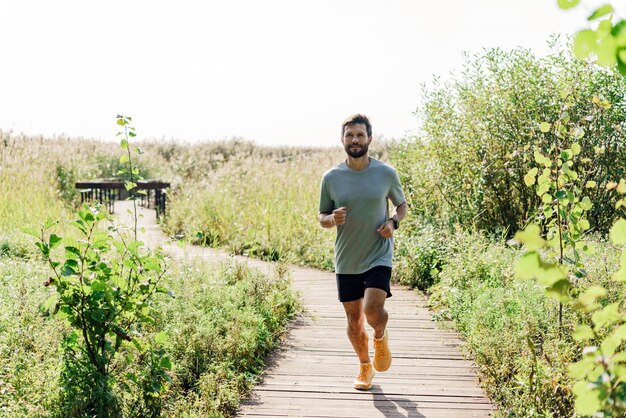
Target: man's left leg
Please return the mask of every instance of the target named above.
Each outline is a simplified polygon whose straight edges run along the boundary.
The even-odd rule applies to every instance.
[[[388,345],[388,338],[386,328],[388,320],[388,314],[384,307],[387,296],[387,291],[376,288],[365,288],[364,305],[364,313],[369,324],[374,330],[374,359],[373,364],[375,369],[379,371],[386,371],[390,366],[392,358]]]

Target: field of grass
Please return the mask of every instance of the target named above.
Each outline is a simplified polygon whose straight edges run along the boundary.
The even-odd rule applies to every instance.
[[[80,178],[109,177],[117,171],[120,151],[117,144],[80,140],[18,137],[3,137],[0,159],[0,303],[3,308],[0,313],[0,417],[81,416],[89,413],[81,399],[80,375],[78,369],[69,368],[64,358],[63,342],[72,331],[67,322],[50,314],[44,304],[54,290],[43,285],[50,272],[37,253],[32,238],[20,231],[25,227],[37,227],[48,218],[59,220],[58,234],[72,236],[70,225],[77,202],[72,190],[74,180]],[[150,327],[136,330],[148,341],[164,331],[168,336],[164,349],[173,366],[169,383],[156,402],[151,401],[150,410],[160,416],[230,416],[255,381],[255,376],[262,370],[267,352],[278,344],[289,320],[298,310],[299,304],[289,286],[289,278],[285,269],[278,269],[275,277],[269,277],[238,263],[182,265],[170,261],[171,265],[163,284],[175,297],[161,295],[153,300],[154,322]],[[129,343],[122,347],[112,367],[120,370],[111,391],[124,416],[134,416],[147,405],[145,389],[128,380],[129,373],[142,377],[146,359]],[[141,170],[157,177],[160,154],[147,153],[146,163],[139,159]]]

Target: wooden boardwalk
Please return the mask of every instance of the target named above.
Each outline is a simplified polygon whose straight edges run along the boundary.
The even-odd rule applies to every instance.
[[[426,306],[425,298],[410,290],[396,286],[392,288],[393,297],[387,300],[389,344],[393,357],[392,367],[386,373],[376,373],[371,391],[357,391],[352,388],[352,382],[358,370],[358,360],[346,336],[346,319],[341,305],[337,300],[334,274],[313,269],[291,266],[293,287],[300,292],[306,311],[292,325],[283,347],[274,354],[260,384],[253,391],[250,398],[243,402],[238,412],[241,417],[464,417],[488,417],[495,410],[478,383],[475,367],[460,354],[458,347],[463,344],[453,332],[437,329]],[[220,260],[230,256],[212,249],[196,247],[181,248],[168,242],[154,221],[154,211],[146,211],[140,222],[147,230],[140,238],[153,247],[158,241],[170,252],[179,257],[200,257],[206,260]],[[272,268],[270,263],[239,257],[253,267],[266,271]],[[368,326],[370,337],[370,354],[373,355],[371,331]],[[120,209],[129,202],[121,202]]]

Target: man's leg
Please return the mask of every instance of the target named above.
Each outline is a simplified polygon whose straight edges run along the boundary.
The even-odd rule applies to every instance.
[[[388,312],[384,309],[384,305],[387,295],[387,291],[376,288],[368,288],[365,290],[364,305],[365,303],[364,311],[368,322],[374,330],[374,358],[373,365],[376,370],[384,372],[390,367],[392,359],[388,344],[388,338],[386,330],[386,326],[388,321]]]
[[[358,299],[358,300],[347,302],[343,302],[344,309],[346,313],[348,325],[347,328],[347,335],[361,363],[369,363],[370,361],[368,346],[368,337],[365,328],[365,318],[363,314],[363,299]]]
[[[375,374],[373,366],[370,361],[368,343],[368,336],[365,327],[365,318],[363,314],[363,298],[349,302],[343,302],[344,307],[348,321],[347,332],[348,337],[360,361],[359,372],[354,381],[354,388],[361,390],[368,390],[372,388],[372,380]]]
[[[364,312],[368,322],[374,331],[374,338],[382,338],[388,321],[388,314],[384,307],[387,296],[387,292],[381,289],[375,288],[365,288],[364,307]]]

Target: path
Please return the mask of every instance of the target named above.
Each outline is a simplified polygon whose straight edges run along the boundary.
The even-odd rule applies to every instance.
[[[306,312],[292,324],[286,343],[273,357],[261,383],[254,389],[250,398],[241,405],[238,417],[446,417],[487,417],[492,413],[493,407],[478,384],[475,368],[460,353],[458,347],[463,344],[453,332],[437,329],[426,306],[425,298],[413,291],[397,286],[392,287],[393,296],[386,305],[390,315],[388,329],[393,360],[390,371],[376,374],[373,390],[365,392],[352,389],[352,382],[358,370],[358,361],[345,334],[346,323],[342,307],[337,300],[334,274],[313,269],[291,266],[293,287],[300,292]],[[179,257],[201,258],[215,261],[229,257],[224,252],[202,247],[188,246],[184,249],[170,243],[155,222],[154,210],[145,210],[140,222],[147,231],[139,237],[150,245],[162,244],[167,251]],[[266,271],[271,268],[271,264],[238,256],[253,267]],[[116,202],[116,213],[123,213],[131,206],[129,202]]]

